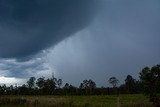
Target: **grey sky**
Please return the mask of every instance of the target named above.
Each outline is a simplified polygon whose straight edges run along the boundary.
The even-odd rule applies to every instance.
[[[130,1],[108,1],[103,9],[95,19],[89,27],[79,32],[74,36],[65,41],[62,42],[58,45],[50,56],[49,59],[56,69],[59,76],[69,82],[74,83],[76,82],[77,84],[84,79],[90,78],[96,81],[100,85],[107,85],[107,79],[112,76],[116,76],[122,83],[125,78],[128,74],[132,75],[134,78],[138,78],[138,74],[143,67],[148,66],[152,66],[156,64],[160,63],[160,13],[159,15],[160,9],[160,5],[159,1],[149,1],[145,0],[141,1]]]
[[[45,13],[47,17],[41,17],[42,22],[31,20],[26,16],[33,17],[30,15],[35,13],[27,10],[28,14],[24,14],[23,18],[19,16],[18,20],[25,22],[29,20],[29,25],[25,23],[18,25],[14,18],[15,25],[11,26],[7,23],[6,27],[2,27],[2,22],[0,25],[1,36],[0,55],[2,57],[10,57],[13,59],[1,59],[0,64],[0,72],[2,76],[6,76],[22,78],[26,78],[33,75],[37,77],[40,76],[44,76],[49,77],[54,72],[57,77],[62,79],[66,82],[72,83],[73,85],[77,85],[84,79],[93,79],[99,86],[103,85],[106,86],[107,79],[112,76],[116,76],[122,83],[125,78],[125,76],[129,74],[138,79],[138,74],[143,67],[150,66],[160,63],[160,0],[104,0],[98,1],[89,0],[85,1],[77,0],[78,1],[70,0],[66,4],[65,0],[57,1],[59,0],[54,0],[53,4],[51,2],[50,8],[45,8],[50,4],[48,2],[39,5],[44,7],[44,11],[36,10],[41,13],[40,16]],[[0,17],[1,21],[6,22],[10,21],[13,17],[9,17],[3,11],[3,17]],[[73,7],[66,10],[71,14],[67,15],[63,10],[59,12],[59,7],[65,10],[67,5]],[[55,11],[56,14],[51,15],[44,12],[51,8]],[[97,8],[92,4],[103,2],[104,3],[98,5],[98,13],[94,13]],[[29,41],[21,44],[20,42],[22,42],[16,35],[20,36],[24,34],[21,39]],[[12,27],[16,26],[20,27],[24,25],[28,25],[21,30],[20,28],[12,29]],[[1,0],[1,5],[7,6],[8,3]],[[25,1],[28,5],[32,5],[35,10],[35,4]],[[35,43],[35,37],[38,35],[40,41]],[[57,16],[58,21],[50,19],[55,16]],[[64,17],[66,22],[62,25],[61,21]],[[32,59],[26,60],[20,60],[24,59],[29,56]],[[55,22],[57,23],[51,27],[50,23]],[[19,42],[8,42],[13,39]],[[16,46],[22,44],[22,49]],[[46,26],[53,29],[46,30]],[[31,56],[34,52],[39,54]],[[52,5],[57,5],[53,9]],[[18,5],[17,9],[22,9]],[[9,36],[13,33],[12,38]],[[35,19],[38,17],[34,15],[34,17]],[[57,33],[58,29],[61,33]],[[42,50],[44,52],[37,53]],[[32,22],[32,21],[35,23],[35,27]],[[12,30],[9,33],[8,30]],[[32,34],[29,37],[28,34]],[[49,43],[49,46],[45,43]],[[31,48],[31,50],[25,50]],[[71,9],[73,11],[73,15]],[[5,51],[1,50],[5,49]]]

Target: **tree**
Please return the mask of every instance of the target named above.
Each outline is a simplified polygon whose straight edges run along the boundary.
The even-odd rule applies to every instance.
[[[90,94],[92,93],[92,91],[96,88],[96,84],[93,80],[89,79],[91,80],[83,80],[83,84],[82,82],[79,87],[81,89],[85,89],[86,94]],[[88,92],[89,92],[90,93],[88,93]]]
[[[116,77],[112,77],[108,80],[111,85],[112,83],[112,85],[114,89],[117,85],[119,81]]]
[[[36,78],[34,77],[30,77],[30,78],[27,82],[29,88],[34,88],[35,84],[35,82]]]
[[[125,85],[130,94],[132,94],[136,92],[136,80],[134,79],[133,78],[131,75],[128,75],[125,80]]]
[[[69,85],[70,84],[66,83],[63,88],[65,89],[69,89]]]
[[[92,90],[96,88],[96,83],[92,80],[90,79],[88,82],[90,90]]]
[[[24,95],[25,94],[31,94],[29,93],[28,93],[28,89],[26,85],[24,83],[20,88],[19,86],[19,90],[18,88],[20,94]]]
[[[149,95],[150,96],[150,100],[153,101],[160,89],[160,65],[155,65],[157,66],[153,66],[152,68],[147,67],[143,68],[141,72],[139,73],[140,75],[140,79],[143,84],[145,94]]]
[[[79,89],[83,89],[83,83],[80,83]]]
[[[89,79],[91,80],[83,80],[83,84],[82,82],[79,87],[82,89],[92,89],[96,88],[96,84],[93,80]]]
[[[58,79],[57,82],[58,88],[62,87],[61,86],[63,81],[61,80],[63,79]]]
[[[48,94],[53,94],[54,89],[56,88],[56,84],[54,80],[53,82],[53,79],[49,79],[45,80],[44,84],[44,88],[43,88],[45,93]]]
[[[70,87],[69,83],[66,83],[63,88],[63,89],[65,93],[66,96],[67,94],[68,96]]]
[[[5,95],[6,94],[7,88],[6,84],[3,84],[3,86],[1,86],[2,91]]]
[[[40,77],[42,78],[38,78],[36,83],[39,88],[41,89],[45,88],[44,87],[45,80],[44,77]]]

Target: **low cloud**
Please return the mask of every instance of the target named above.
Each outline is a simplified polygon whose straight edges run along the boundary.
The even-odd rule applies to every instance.
[[[0,76],[8,77],[25,78],[27,79],[28,78],[32,76],[39,77],[44,76],[48,77],[52,74],[53,70],[47,63],[44,58],[45,57],[36,57],[38,58],[33,58],[33,59],[21,62],[20,62],[15,59],[1,59],[0,62],[0,70],[1,74]]]

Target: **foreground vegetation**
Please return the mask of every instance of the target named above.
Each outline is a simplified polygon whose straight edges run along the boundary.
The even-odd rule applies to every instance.
[[[73,85],[66,83],[62,88],[62,79],[58,79],[54,77],[46,79],[43,77],[36,79],[35,77],[31,77],[27,82],[28,83],[21,86],[8,86],[4,85],[0,86],[0,107],[153,107],[153,106],[152,102],[156,104],[158,107],[160,106],[160,96],[159,98],[160,90],[160,64],[149,68],[150,67],[145,67],[139,74],[140,80],[133,79],[131,75],[128,75],[125,80],[125,84],[117,85],[119,81],[116,77],[112,77],[107,81],[113,86],[111,87],[96,87],[96,83],[92,80],[91,79],[87,80],[85,80],[81,83],[79,87],[71,86]]]
[[[112,95],[108,95],[106,96],[1,96],[0,99],[0,107],[153,107],[153,105],[150,101],[149,103],[149,98],[143,95],[118,95],[120,96]]]

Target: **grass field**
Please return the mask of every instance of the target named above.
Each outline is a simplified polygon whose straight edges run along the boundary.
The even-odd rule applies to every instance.
[[[119,97],[117,96],[111,95],[109,96],[0,96],[0,107],[153,107],[152,103],[151,103],[147,97],[142,95],[120,95]]]

